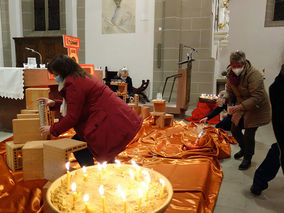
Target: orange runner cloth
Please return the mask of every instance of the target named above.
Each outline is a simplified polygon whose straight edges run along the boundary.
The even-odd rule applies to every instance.
[[[119,154],[116,158],[125,163],[129,163],[133,159],[139,164],[146,167],[154,169],[167,177],[173,185],[174,195],[171,203],[166,212],[172,213],[193,212],[204,213],[213,212],[214,207],[218,194],[223,175],[218,159],[222,158],[226,158],[230,156],[230,142],[235,142],[234,138],[228,136],[225,131],[209,126],[198,126],[193,123],[187,124],[183,122],[174,121],[174,127],[162,128],[153,125],[153,121],[150,117],[144,121],[143,125],[137,135],[128,146],[125,151]],[[6,165],[5,141],[0,143],[0,213],[35,213],[43,211],[42,188],[47,181],[45,180],[23,181],[23,175],[22,171],[12,173]]]

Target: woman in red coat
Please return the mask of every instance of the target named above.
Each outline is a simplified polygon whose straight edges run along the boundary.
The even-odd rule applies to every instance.
[[[87,142],[88,148],[74,153],[76,158],[81,165],[93,165],[93,156],[100,162],[113,160],[115,156],[125,149],[127,145],[134,137],[139,130],[142,124],[142,120],[135,112],[104,84],[98,80],[92,77],[84,70],[70,57],[64,55],[60,55],[53,58],[47,67],[49,72],[55,76],[55,80],[59,83],[58,89],[64,101],[46,99],[42,98],[41,101],[43,101],[53,109],[59,109],[63,117],[59,122],[51,126],[44,126],[40,129],[42,134],[50,134],[57,136],[73,127],[76,132],[75,139]]]

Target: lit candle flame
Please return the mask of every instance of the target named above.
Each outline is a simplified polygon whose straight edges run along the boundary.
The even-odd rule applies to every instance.
[[[118,168],[119,166],[120,168],[121,164],[119,160],[115,160],[115,162]]]
[[[165,185],[165,181],[162,179],[160,179],[160,183],[162,184],[163,187]]]
[[[122,190],[120,185],[120,183],[117,187],[117,190],[120,195]]]
[[[97,165],[98,166],[98,170],[101,171],[102,170],[102,166],[99,162]]]
[[[142,172],[145,176],[146,181],[149,183],[151,182],[151,178],[149,172],[145,170],[142,171]]]
[[[129,170],[129,172],[131,179],[134,179],[135,175],[133,171],[134,170]]]
[[[103,196],[104,196],[104,189],[103,185],[100,185],[99,190],[100,195]]]
[[[107,165],[107,164],[106,160],[105,163],[104,161],[102,165],[103,169],[106,169]]]
[[[71,190],[74,192],[76,192],[76,183],[73,182],[71,186]]]
[[[84,165],[82,169],[84,174],[86,174],[86,167]]]
[[[139,188],[138,190],[138,194],[141,199],[143,197],[143,193],[141,189]]]
[[[84,194],[83,199],[86,204],[89,200],[89,195],[88,194]]]
[[[67,162],[65,165],[65,166],[67,170],[68,172],[70,168],[70,162]]]

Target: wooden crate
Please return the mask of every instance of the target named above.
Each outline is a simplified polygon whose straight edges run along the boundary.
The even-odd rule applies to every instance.
[[[26,143],[25,144],[22,149],[23,157],[23,168],[24,180],[44,179],[43,160],[43,144],[49,141],[45,140],[41,140],[43,141],[30,141]]]
[[[38,109],[35,110],[23,109],[21,110],[21,114],[38,114],[39,113]]]
[[[70,153],[87,148],[87,144],[88,143],[80,141],[66,138],[64,139],[55,140],[47,141],[49,142],[43,144],[44,162],[44,178],[48,180],[53,181],[59,177],[66,173],[65,163],[68,161],[68,157]]]
[[[152,100],[154,112],[166,112],[166,101],[164,100]]]
[[[22,156],[22,146],[23,148],[24,144],[16,144],[12,141],[8,141],[10,142],[6,142],[6,146],[7,160],[7,164],[9,168],[13,171],[17,171],[22,170],[23,165]]]
[[[153,113],[153,112],[151,113],[154,119],[154,125],[156,125],[160,127],[161,128],[172,126],[173,126],[174,115],[173,114],[159,113],[155,112]]]
[[[144,119],[150,116],[151,115],[150,112],[150,107],[146,106],[142,106],[141,109],[141,117]]]
[[[21,119],[32,118],[39,118],[39,114],[17,114],[17,119]]]
[[[42,140],[46,140],[47,136],[41,135],[40,130],[40,123],[39,118],[30,118],[28,119],[13,119],[12,121],[13,127],[13,131],[14,143],[24,143],[28,141]]]
[[[38,109],[38,104],[37,99],[41,97],[49,98],[49,94],[50,90],[49,88],[28,88],[25,90],[26,102],[26,109],[34,110]]]

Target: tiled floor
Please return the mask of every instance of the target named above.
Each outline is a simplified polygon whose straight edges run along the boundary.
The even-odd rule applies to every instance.
[[[255,154],[253,158],[251,168],[245,171],[238,170],[238,167],[242,160],[236,160],[232,157],[227,159],[221,160],[221,164],[224,175],[214,213],[264,213],[284,213],[284,176],[281,170],[279,170],[278,174],[274,180],[272,180],[267,190],[263,191],[262,195],[258,197],[253,196],[249,191],[250,185],[251,187],[254,172],[257,167],[263,160],[271,144],[275,142],[275,138],[273,132],[271,124],[258,128],[256,136],[256,147]],[[0,132],[0,141],[4,140],[12,135],[11,133]],[[232,151],[232,155],[239,150],[238,145],[231,145]],[[190,114],[192,112],[188,110],[186,114]]]

